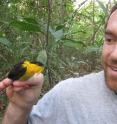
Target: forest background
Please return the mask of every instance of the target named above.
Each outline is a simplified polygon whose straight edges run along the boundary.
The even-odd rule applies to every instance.
[[[61,80],[71,77],[78,77],[91,72],[97,72],[102,69],[101,62],[101,52],[104,39],[104,29],[105,21],[109,13],[110,9],[116,1],[114,0],[106,0],[106,2],[102,0],[79,0],[79,3],[74,5],[75,0],[0,0],[0,74],[1,80],[7,75],[9,71],[13,66],[15,64],[23,60],[39,60],[43,62],[46,66],[45,81],[44,86],[42,91],[42,95],[44,94],[51,88]],[[6,95],[2,92],[0,95],[0,117],[2,118],[5,109],[8,102]]]

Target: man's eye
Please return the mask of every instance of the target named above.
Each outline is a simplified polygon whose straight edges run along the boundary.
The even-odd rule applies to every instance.
[[[107,42],[111,42],[114,41],[110,38],[107,38],[106,40]]]
[[[105,42],[108,44],[112,44],[116,41],[112,38],[105,38]]]

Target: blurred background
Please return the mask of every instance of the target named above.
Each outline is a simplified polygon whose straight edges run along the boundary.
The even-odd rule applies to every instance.
[[[9,71],[13,66],[15,64],[23,60],[39,60],[43,62],[46,66],[45,81],[44,86],[42,92],[42,96],[51,88],[61,80],[71,77],[78,77],[93,72],[97,72],[102,70],[101,61],[101,52],[104,39],[104,34],[105,30],[104,28],[106,19],[109,14],[109,11],[113,5],[117,1],[113,0],[0,0],[0,78],[1,80],[6,77]],[[0,119],[2,119],[3,114],[8,102],[5,92],[0,92]]]

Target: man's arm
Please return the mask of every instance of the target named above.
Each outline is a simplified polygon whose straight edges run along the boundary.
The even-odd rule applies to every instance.
[[[11,82],[10,80],[6,79],[0,82],[0,89],[4,89],[6,85],[7,89],[6,92],[9,99],[9,104],[5,113],[2,124],[27,124],[27,120],[33,105],[37,102],[40,94],[43,82],[43,75],[41,74],[35,74],[30,80],[26,81],[17,81]]]
[[[20,108],[16,106],[11,103],[9,103],[8,107],[5,114],[2,124],[27,124],[28,116],[30,112],[30,108],[29,110],[23,110]]]

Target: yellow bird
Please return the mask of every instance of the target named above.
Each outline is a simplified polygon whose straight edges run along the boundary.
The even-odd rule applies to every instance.
[[[45,69],[44,65],[40,62],[32,62],[25,60],[27,61],[23,61],[15,65],[11,70],[8,75],[8,78],[12,79],[13,81],[16,80],[24,80],[22,81],[27,80],[31,77],[36,73],[44,73]]]

